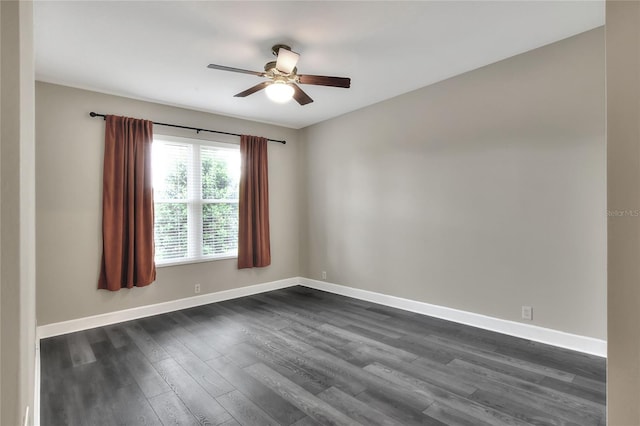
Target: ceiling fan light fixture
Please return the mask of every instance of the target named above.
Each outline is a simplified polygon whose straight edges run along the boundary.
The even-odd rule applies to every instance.
[[[269,99],[277,103],[285,103],[292,99],[294,92],[294,88],[286,82],[278,81],[274,81],[273,83],[268,85],[265,90],[267,95]]]

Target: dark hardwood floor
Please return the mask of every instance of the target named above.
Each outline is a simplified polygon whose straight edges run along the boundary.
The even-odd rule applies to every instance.
[[[52,425],[359,425],[605,425],[605,363],[604,359],[302,287],[291,288],[41,340],[41,425]]]

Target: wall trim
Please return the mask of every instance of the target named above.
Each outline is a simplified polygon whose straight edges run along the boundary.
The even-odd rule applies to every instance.
[[[40,356],[40,349],[39,340],[36,336],[35,349],[35,356],[34,385],[34,403],[32,413],[33,411],[33,426],[40,426],[40,393],[41,385]]]
[[[289,287],[298,285],[299,278],[295,277],[286,279],[215,292],[181,299],[133,308],[76,319],[43,325],[37,327],[37,340],[49,337],[75,332],[122,322],[151,316],[203,305]]]
[[[606,358],[607,354],[607,341],[551,329],[483,315],[427,303],[331,283],[300,277],[299,285],[371,302],[408,311],[435,317],[500,333],[577,351]]]
[[[286,279],[232,289],[150,305],[61,322],[37,326],[37,340],[45,338],[165,313],[284,288],[298,285],[371,302],[408,311],[439,318],[496,332],[607,358],[607,342],[603,340],[493,317],[413,300],[302,277],[295,277]]]

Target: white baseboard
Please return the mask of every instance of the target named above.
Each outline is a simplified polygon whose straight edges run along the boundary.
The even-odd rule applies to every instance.
[[[300,285],[400,309],[443,319],[496,332],[586,353],[606,358],[607,352],[607,341],[541,327],[487,316],[431,304],[359,289],[301,277],[298,281]]]
[[[227,290],[150,305],[102,314],[61,322],[37,326],[37,340],[44,338],[65,334],[127,321],[165,313],[251,295],[298,285],[299,280],[297,277]]]
[[[38,326],[37,331],[37,339],[49,337],[146,317],[217,302],[299,285],[384,305],[505,334],[603,357],[607,355],[607,345],[606,341],[527,324],[492,317],[412,300],[301,277],[286,279],[186,298],[78,319]]]

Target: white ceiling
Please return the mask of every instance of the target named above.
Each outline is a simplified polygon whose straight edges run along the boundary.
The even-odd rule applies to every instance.
[[[38,80],[297,128],[301,128],[334,117],[599,26],[604,25],[604,1],[519,1],[490,1],[344,2],[310,1],[287,2],[147,1],[36,1],[35,8],[36,76]],[[269,48],[275,43],[287,43],[302,56],[298,64],[299,73],[351,77],[351,89],[303,85],[304,89],[316,102],[302,107],[293,101],[283,105],[270,102],[262,91],[245,98],[233,98],[235,94],[260,82],[261,77],[207,69],[209,63],[260,71],[267,61],[274,60]],[[100,111],[115,114],[119,111]]]

